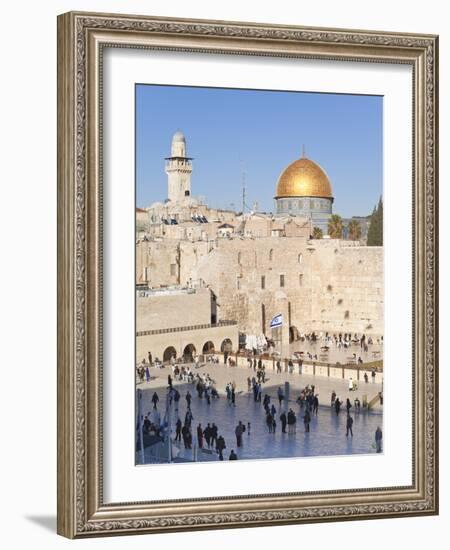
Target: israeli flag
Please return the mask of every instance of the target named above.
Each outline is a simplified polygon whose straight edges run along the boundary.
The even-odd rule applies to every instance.
[[[278,314],[272,318],[270,325],[271,328],[276,328],[282,326],[283,322],[283,316],[282,314]]]

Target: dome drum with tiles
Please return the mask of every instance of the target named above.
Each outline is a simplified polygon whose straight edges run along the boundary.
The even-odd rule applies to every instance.
[[[319,227],[326,235],[328,227],[328,221],[332,213],[333,198],[331,185],[328,177],[324,170],[316,163],[305,157],[298,159],[285,168],[278,179],[275,198],[276,204],[276,214],[281,216],[292,215],[311,218],[313,227]]]

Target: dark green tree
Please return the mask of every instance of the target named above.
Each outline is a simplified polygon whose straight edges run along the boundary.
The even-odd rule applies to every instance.
[[[367,241],[368,246],[383,246],[383,206],[382,197],[380,197],[378,204],[374,209],[370,218],[370,225],[368,230]]]

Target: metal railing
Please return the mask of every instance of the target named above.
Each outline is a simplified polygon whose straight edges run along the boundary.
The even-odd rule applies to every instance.
[[[170,328],[149,330],[147,331],[140,331],[136,332],[136,337],[142,336],[180,332],[198,330],[212,328],[218,328],[226,326],[232,326],[237,325],[237,321],[222,320],[214,324],[205,324],[186,326]]]

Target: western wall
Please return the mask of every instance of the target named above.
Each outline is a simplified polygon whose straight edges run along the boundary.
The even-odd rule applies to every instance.
[[[291,327],[301,333],[320,331],[334,333],[347,332],[379,336],[383,334],[383,247],[368,247],[349,241],[327,239],[313,240],[305,236],[287,237],[271,237],[236,238],[197,242],[170,240],[142,242],[137,245],[137,282],[146,282],[152,287],[176,285],[187,286],[208,286],[217,297],[218,319],[237,320],[240,331],[249,334],[270,334],[269,321],[276,314],[283,313],[285,332]],[[147,274],[147,281],[142,280],[142,272]]]

